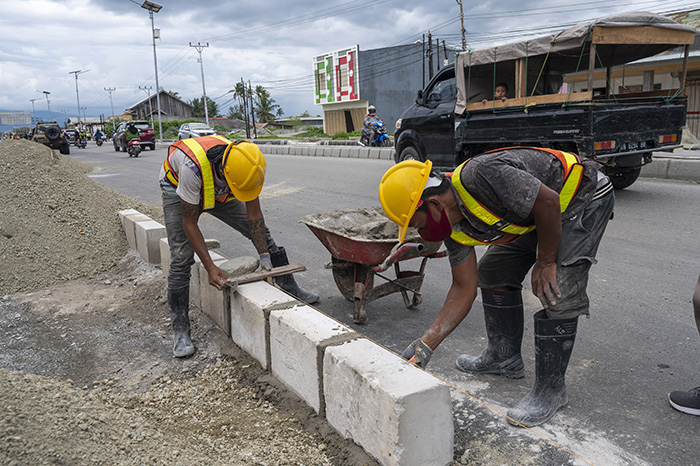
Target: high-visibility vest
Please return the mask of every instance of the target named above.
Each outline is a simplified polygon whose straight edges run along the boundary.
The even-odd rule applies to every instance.
[[[166,177],[171,184],[178,187],[178,175],[171,167],[169,160],[175,150],[180,150],[191,160],[198,166],[202,181],[202,186],[201,205],[202,209],[210,209],[214,207],[216,202],[227,202],[229,194],[215,198],[214,168],[207,158],[206,152],[211,148],[217,145],[225,144],[227,145],[231,143],[228,139],[222,136],[216,135],[180,140],[169,146],[168,153],[163,165]]]
[[[462,184],[460,176],[462,170],[468,160],[456,168],[451,177],[453,186],[459,195],[466,210],[472,215],[488,225],[510,235],[523,235],[534,230],[536,225],[521,226],[509,223],[499,216],[495,214],[473,197]],[[559,195],[561,213],[565,211],[578,191],[583,177],[583,166],[578,156],[570,153],[546,148],[526,147],[510,147],[489,152],[495,152],[508,149],[530,149],[548,152],[560,161],[564,170],[564,182]],[[500,244],[515,241],[515,237],[509,241],[498,240],[491,242],[479,240],[463,232],[458,232],[453,229],[450,237],[458,243],[471,246],[490,244]]]

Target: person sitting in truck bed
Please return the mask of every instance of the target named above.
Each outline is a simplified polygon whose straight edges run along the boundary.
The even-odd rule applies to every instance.
[[[494,100],[499,100],[503,102],[507,100],[508,91],[508,87],[505,82],[501,82],[497,84],[494,95]],[[489,100],[485,99],[481,103],[486,104]]]

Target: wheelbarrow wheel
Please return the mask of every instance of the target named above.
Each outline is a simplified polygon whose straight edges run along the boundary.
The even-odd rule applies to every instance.
[[[349,301],[354,301],[354,290],[355,276],[354,278],[355,263],[332,257],[332,268],[334,280],[341,294]],[[367,267],[362,267],[361,278],[363,281],[366,277],[367,273]]]

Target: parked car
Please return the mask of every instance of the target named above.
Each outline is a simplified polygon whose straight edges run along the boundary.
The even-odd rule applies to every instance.
[[[217,134],[212,128],[203,123],[183,123],[179,129],[178,134],[178,140],[196,137],[209,136]]]
[[[113,139],[114,150],[126,152],[127,150],[128,141],[125,132],[128,125],[134,125],[139,131],[139,138],[142,148],[148,148],[151,150],[155,150],[155,134],[153,129],[147,121],[126,121],[120,123],[115,132]]]
[[[38,123],[32,131],[31,140],[35,142],[40,143],[52,149],[59,149],[61,154],[69,154],[70,152],[69,144],[60,127],[57,122],[49,122],[45,123]]]
[[[67,139],[70,145],[75,145],[76,143],[77,138],[78,134],[78,131],[74,129],[66,129],[64,132]]]

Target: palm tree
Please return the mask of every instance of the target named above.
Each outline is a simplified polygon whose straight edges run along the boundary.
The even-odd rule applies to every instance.
[[[263,86],[259,85],[255,89],[254,99],[256,115],[256,120],[263,123],[274,121],[277,115],[283,114],[283,112],[279,105],[271,97],[269,92]]]

